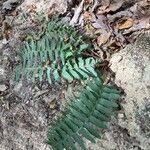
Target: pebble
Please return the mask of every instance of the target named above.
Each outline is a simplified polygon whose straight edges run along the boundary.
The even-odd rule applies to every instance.
[[[119,120],[120,119],[124,118],[124,114],[120,113],[118,115]]]
[[[1,85],[0,86],[0,92],[5,92],[3,91],[7,90],[7,86],[3,84]]]

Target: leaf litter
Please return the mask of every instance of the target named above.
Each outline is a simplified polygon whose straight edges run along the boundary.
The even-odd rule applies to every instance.
[[[133,3],[129,1],[117,1],[113,2],[110,0],[103,0],[100,2],[97,0],[82,0],[82,1],[77,9],[75,10],[79,10],[80,7],[80,11],[75,11],[75,13],[74,18],[78,13],[78,19],[81,15],[84,23],[83,27],[85,28],[87,36],[89,36],[93,42],[94,48],[96,44],[96,46],[99,50],[95,52],[98,53],[101,51],[100,53],[104,52],[111,53],[108,55],[110,55],[125,47],[127,44],[132,43],[144,32],[150,29],[150,1],[148,0],[143,0]],[[102,60],[107,59],[105,58],[101,58]],[[81,9],[81,5],[82,3],[82,7]],[[78,23],[77,21],[76,19],[76,23]]]

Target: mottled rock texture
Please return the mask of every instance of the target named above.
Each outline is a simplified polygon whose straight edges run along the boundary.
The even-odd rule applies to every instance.
[[[103,140],[99,140],[96,145],[90,145],[90,149],[97,150],[101,149],[102,150],[150,150],[150,34],[148,33],[142,36],[133,44],[128,46],[124,49],[117,53],[112,56],[111,63],[111,67],[112,71],[116,74],[115,78],[115,82],[118,86],[124,88],[125,96],[121,103],[122,112],[120,111],[116,119],[113,119],[110,125],[110,131],[107,131],[104,136]]]
[[[111,62],[112,63],[111,68],[116,74],[116,76],[115,81],[117,85],[122,87],[126,94],[125,101],[126,102],[122,105],[126,119],[123,124],[121,123],[120,125],[127,129],[131,137],[135,137],[139,142],[139,147],[144,150],[148,150],[150,147],[150,34],[147,33],[139,38],[135,44],[128,46],[123,50],[113,56]]]

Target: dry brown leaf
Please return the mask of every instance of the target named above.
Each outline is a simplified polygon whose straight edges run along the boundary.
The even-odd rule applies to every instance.
[[[26,8],[28,12],[32,13],[36,13],[36,9],[37,9],[36,5],[32,4],[31,5],[27,5]]]
[[[126,17],[131,18],[133,17],[133,13],[128,10],[124,10],[126,11],[121,11],[114,14],[113,15],[109,14],[108,13],[107,18],[111,24],[112,23],[113,23],[117,20],[124,17],[128,18]]]
[[[45,17],[48,22],[49,18],[51,18],[51,17],[55,12],[56,7],[57,7],[55,3],[53,4],[51,4],[53,5],[49,7],[44,13],[45,13]]]
[[[92,26],[97,29],[101,29],[100,28],[104,30],[109,31],[108,23],[107,22],[107,18],[103,15],[97,15],[97,19],[93,21]]]
[[[93,36],[95,31],[95,28],[89,24],[88,23],[85,27],[86,31],[86,33]]]
[[[114,3],[110,4],[109,8],[107,9],[108,13],[109,11],[113,11],[113,12],[118,10],[123,4],[125,2],[121,1],[117,3]]]
[[[18,14],[19,13],[15,10],[9,14],[12,16],[17,16]]]
[[[114,51],[114,52],[119,50],[122,46],[122,45],[119,41],[115,41],[117,40],[113,38],[110,40],[110,43],[109,48]]]
[[[125,33],[122,34],[127,34],[131,32],[137,32],[139,30],[146,29],[144,30],[149,30],[150,28],[150,18],[148,17],[149,18],[144,18],[140,20],[139,21],[137,24],[135,24],[129,29],[123,32]]]
[[[3,24],[4,19],[5,21],[5,16],[4,15],[0,13],[0,28]]]
[[[97,14],[104,14],[106,9],[108,8],[110,4],[110,0],[102,0],[101,5],[98,9]]]
[[[91,12],[85,11],[83,15],[83,18],[86,20],[92,20],[93,16],[93,14]]]
[[[84,0],[84,4],[87,4],[85,5],[93,3],[93,0]]]
[[[103,6],[107,6],[107,8],[110,4],[110,0],[102,0],[101,5]]]
[[[3,38],[7,39],[7,41],[10,36],[12,32],[12,27],[7,21],[3,21],[2,30]]]
[[[122,30],[123,29],[127,29],[133,26],[134,22],[134,20],[130,18],[121,23],[118,27],[118,29]]]
[[[98,15],[103,14],[107,11],[104,10],[106,10],[108,6],[101,6],[100,8],[99,6],[97,13]]]
[[[107,13],[111,11],[113,12],[118,10],[123,4],[123,1],[121,1],[117,3],[113,3],[109,5],[106,5],[99,7],[97,14],[102,14]]]
[[[97,38],[97,42],[98,46],[100,46],[106,43],[110,37],[111,35],[111,33],[109,32],[107,33],[102,34]]]
[[[55,109],[57,105],[57,102],[55,97],[54,99],[47,100],[49,101],[49,108],[51,109]]]
[[[150,0],[144,0],[137,3],[139,6],[145,7],[150,5]]]
[[[128,38],[126,38],[129,43],[134,43],[137,38],[145,32],[140,30],[135,32],[134,32],[130,35],[126,37]]]

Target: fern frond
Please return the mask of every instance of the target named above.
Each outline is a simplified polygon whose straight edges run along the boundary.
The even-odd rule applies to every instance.
[[[31,77],[33,81],[38,78],[41,82],[45,77],[51,85],[52,81],[52,76],[55,81],[59,80],[63,77],[65,79],[69,81],[71,81],[75,79],[85,79],[89,77],[90,76],[97,76],[97,74],[94,69],[94,65],[98,62],[93,58],[88,58],[84,59],[80,56],[81,57],[76,58],[77,54],[75,52],[68,55],[68,53],[70,53],[71,46],[68,42],[66,45],[65,41],[59,38],[50,38],[46,36],[44,37],[40,41],[36,41],[36,42],[32,41],[29,43],[27,42],[24,46],[21,52],[22,68],[22,75],[26,75],[28,79],[29,78]],[[19,77],[18,73],[16,77]]]
[[[60,37],[66,41],[66,43],[70,43],[72,47],[73,50],[79,52],[77,53],[81,53],[83,50],[91,48],[90,44],[85,43],[86,39],[83,34],[80,33],[79,30],[76,29],[66,24],[65,24],[61,21],[60,21],[58,17],[54,17],[56,18],[52,18],[48,23],[46,30],[46,34],[47,36],[52,38],[55,37]]]
[[[75,146],[75,143],[79,143],[78,144],[82,149],[86,149],[84,143],[83,137],[92,142],[95,142],[95,137],[97,138],[101,138],[101,130],[106,128],[107,130],[108,126],[107,122],[109,122],[113,113],[114,108],[118,107],[117,102],[117,101],[120,97],[120,92],[114,88],[103,84],[102,80],[98,78],[96,78],[93,82],[91,81],[87,84],[85,88],[81,93],[79,97],[70,104],[66,115],[60,120],[59,120],[50,127],[48,134],[48,144],[52,146],[52,148],[57,150],[70,149],[70,150],[77,149]]]
[[[36,41],[26,42],[22,49],[20,56],[22,61],[20,69],[21,67],[20,75],[16,73],[16,78],[20,77],[21,75],[24,76],[24,74],[28,78],[32,78],[33,81],[38,78],[41,82],[43,78],[46,78],[51,85],[52,82],[52,78],[55,80],[60,80],[62,76],[64,78],[67,80],[71,81],[74,79],[84,79],[89,77],[90,76],[95,76],[97,75],[94,69],[94,66],[96,62],[97,61],[92,58],[83,59],[81,56],[83,51],[90,48],[91,46],[85,42],[84,37],[78,30],[61,22],[58,17],[53,17],[45,26],[44,33],[46,34],[40,40]]]
[[[62,77],[63,77],[68,80],[71,81],[74,79],[81,79],[88,78],[90,76],[96,77],[97,75],[96,71],[94,69],[94,65],[95,65],[97,61],[95,59],[91,58],[84,59],[80,57],[79,58],[75,60],[75,59],[66,62],[65,66],[63,66],[62,71],[62,75],[61,73]]]

